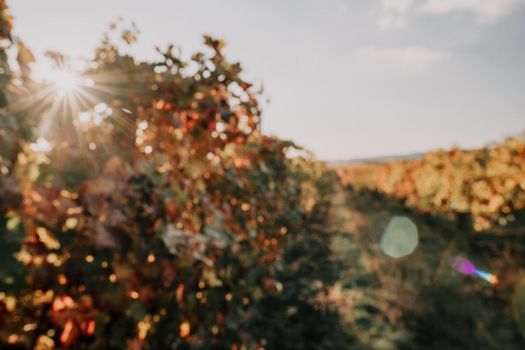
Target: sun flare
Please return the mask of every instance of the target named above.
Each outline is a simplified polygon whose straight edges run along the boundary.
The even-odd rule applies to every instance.
[[[52,70],[48,72],[47,79],[52,85],[56,90],[59,96],[63,96],[67,94],[76,90],[79,86],[79,79],[77,75],[73,72],[68,70]]]

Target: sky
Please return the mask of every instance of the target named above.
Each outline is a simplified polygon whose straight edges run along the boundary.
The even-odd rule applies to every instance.
[[[133,51],[141,59],[154,59],[154,46],[165,47],[171,42],[181,47],[184,54],[190,54],[202,47],[202,33],[225,39],[227,57],[241,62],[246,80],[263,84],[264,90],[263,130],[267,133],[291,140],[313,151],[322,160],[337,160],[412,153],[456,146],[473,149],[525,130],[525,0],[188,0],[10,0],[16,34],[37,54],[50,49],[59,50],[74,57],[90,57],[110,22],[119,17],[136,22],[142,33]]]

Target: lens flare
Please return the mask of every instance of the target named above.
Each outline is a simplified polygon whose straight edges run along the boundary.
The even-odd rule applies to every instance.
[[[78,86],[78,78],[73,72],[66,70],[56,70],[49,72],[49,79],[56,89],[59,96],[63,96],[70,92],[74,91]]]
[[[85,85],[74,69],[70,68],[70,66],[65,64],[58,66],[47,64],[33,65],[32,77],[35,81],[46,84],[53,94],[58,97],[64,97],[72,94],[79,90],[79,88]]]
[[[380,247],[384,254],[392,258],[399,258],[407,256],[413,253],[419,243],[417,226],[407,217],[401,216],[394,216],[390,221],[386,227],[380,242]]]
[[[465,258],[457,257],[452,261],[452,267],[457,271],[463,274],[468,275],[473,275],[478,277],[488,282],[493,285],[497,284],[499,281],[497,276],[493,274],[479,269],[475,267],[475,266],[472,262]]]
[[[95,135],[89,131],[94,128],[104,127],[104,120],[108,117],[123,130],[130,138],[134,138],[137,125],[130,109],[120,108],[114,110],[104,102],[110,100],[114,97],[131,91],[126,83],[131,79],[140,79],[128,75],[112,73],[98,73],[93,66],[83,61],[52,56],[49,61],[36,63],[31,66],[30,78],[15,96],[9,108],[15,113],[23,112],[40,122],[35,134],[42,138],[30,146],[34,152],[43,153],[49,152],[52,145],[63,146],[79,146],[89,157],[93,151],[103,151],[103,143],[97,143],[94,139]],[[147,128],[147,123],[141,123],[140,130]]]

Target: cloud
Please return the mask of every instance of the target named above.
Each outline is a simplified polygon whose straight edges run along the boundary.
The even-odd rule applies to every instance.
[[[450,57],[451,53],[447,51],[430,49],[423,47],[415,46],[392,48],[388,48],[373,46],[367,46],[358,50],[357,57],[370,63],[392,70],[399,72],[416,72],[425,71],[433,66],[442,62]]]
[[[382,29],[388,29],[401,28],[406,26],[410,18],[421,14],[434,15],[443,15],[460,12],[467,13],[473,15],[477,23],[482,24],[493,22],[509,14],[520,6],[524,4],[525,0],[382,0],[382,6],[381,15],[378,21],[378,26]]]
[[[407,23],[407,18],[414,6],[414,0],[382,0],[382,14],[378,22],[378,24],[381,29],[400,28],[405,27]]]
[[[421,6],[419,10],[424,13],[437,14],[437,15],[455,12],[463,12],[470,13],[474,15],[478,23],[482,23],[493,22],[510,13],[525,2],[522,0],[426,0]]]

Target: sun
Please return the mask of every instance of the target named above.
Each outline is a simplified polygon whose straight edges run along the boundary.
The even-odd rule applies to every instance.
[[[58,96],[64,96],[68,94],[73,92],[79,88],[79,79],[77,75],[73,72],[68,70],[60,69],[55,70],[49,70],[47,78],[52,85],[56,91]]]
[[[81,71],[73,69],[73,65],[67,62],[63,62],[59,64],[55,63],[45,62],[43,63],[31,65],[31,76],[34,81],[42,85],[50,95],[56,98],[61,99],[65,97],[71,97],[77,94],[84,84],[83,84],[80,76],[77,72]]]
[[[19,94],[11,106],[15,111],[33,111],[39,119],[39,135],[43,138],[49,136],[52,130],[58,129],[71,131],[75,130],[75,134],[80,137],[83,132],[100,125],[104,119],[110,116],[117,119],[123,123],[129,123],[135,126],[128,116],[123,116],[118,109],[114,110],[105,104],[104,100],[117,92],[108,82],[120,78],[114,76],[110,77],[90,72],[89,67],[85,62],[56,62],[52,61],[31,65],[30,78],[25,86],[19,85],[24,93]],[[39,151],[46,151],[50,147],[42,142],[37,143],[32,147]],[[59,137],[66,137],[62,133]]]

